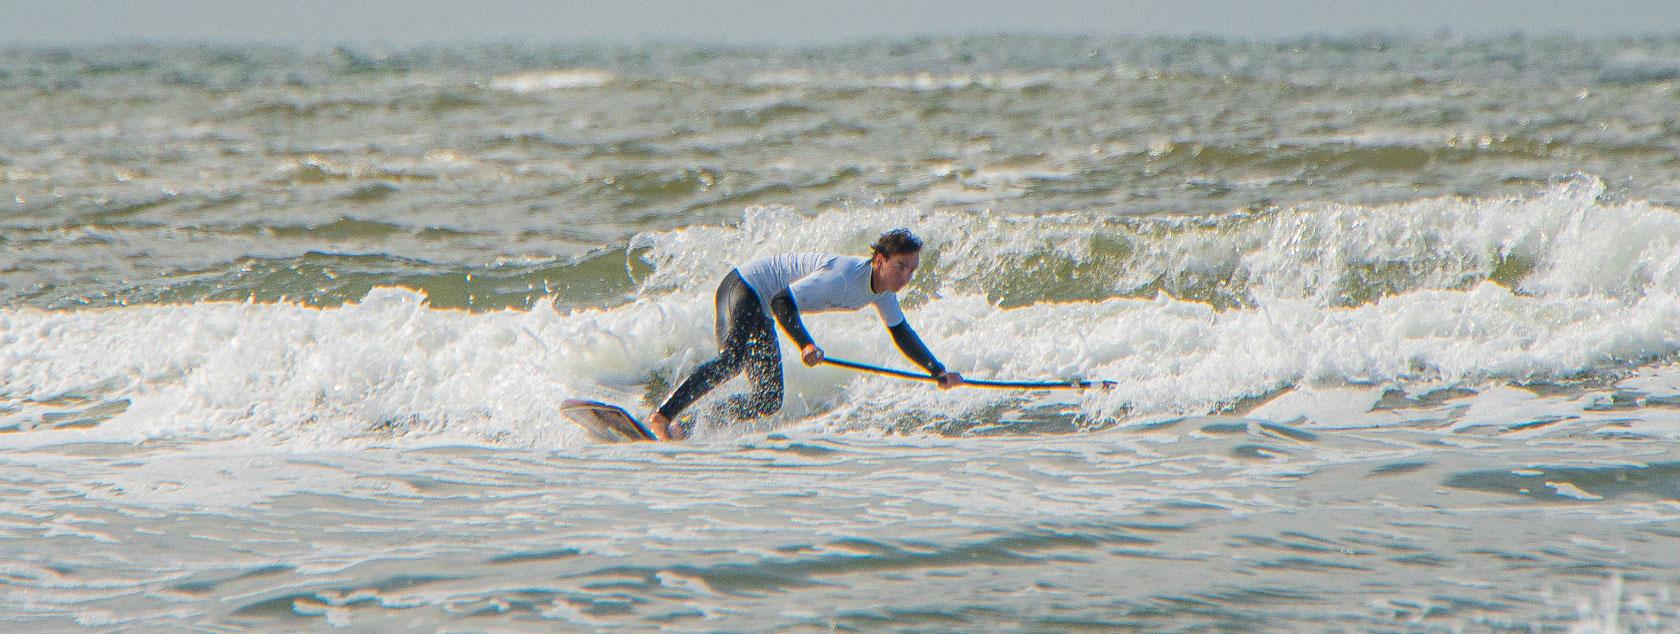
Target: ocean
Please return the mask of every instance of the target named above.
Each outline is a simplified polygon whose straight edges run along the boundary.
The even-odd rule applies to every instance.
[[[1210,38],[961,37],[873,40],[798,49],[691,44],[346,46],[151,45],[0,49],[0,389],[0,617],[7,631],[1057,631],[1680,632],[1680,38],[1460,37],[1444,34],[1253,41]],[[735,263],[790,250],[856,254],[891,227],[909,227],[928,244],[903,300],[909,320],[944,364],[974,379],[1115,381],[1111,390],[963,390],[790,362],[785,408],[767,419],[738,424],[707,414],[741,379],[700,402],[695,439],[682,443],[598,444],[555,413],[564,398],[602,399],[644,415],[714,351],[712,292]],[[909,369],[872,311],[807,316],[810,331],[831,356]]]

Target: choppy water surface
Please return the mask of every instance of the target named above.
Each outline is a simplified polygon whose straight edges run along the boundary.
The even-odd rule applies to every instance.
[[[0,611],[24,629],[364,629],[993,630],[1671,631],[1678,629],[1680,425],[1680,40],[1370,39],[1292,42],[995,38],[876,42],[821,49],[440,47],[406,50],[143,47],[0,51],[0,241]],[[1077,394],[949,390],[826,369],[788,368],[789,404],[772,420],[733,426],[703,416],[697,441],[677,446],[596,446],[552,413],[564,397],[604,398],[643,411],[712,350],[710,292],[733,262],[792,249],[859,253],[882,229],[912,226],[930,245],[906,300],[910,318],[941,360],[975,378],[1110,378],[1117,388]],[[812,332],[832,355],[902,366],[871,314],[811,316]]]

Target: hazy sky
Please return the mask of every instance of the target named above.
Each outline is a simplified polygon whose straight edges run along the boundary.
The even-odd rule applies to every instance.
[[[376,43],[403,45],[437,42],[629,42],[664,40],[734,43],[813,44],[874,37],[984,33],[1036,33],[1145,35],[1212,35],[1260,38],[1371,33],[1488,35],[1567,33],[1592,36],[1680,34],[1680,0],[1175,0],[1074,1],[1070,0],[864,1],[828,0],[621,0],[600,2],[493,0],[0,0],[0,44],[80,44],[146,41],[201,41],[309,44]]]

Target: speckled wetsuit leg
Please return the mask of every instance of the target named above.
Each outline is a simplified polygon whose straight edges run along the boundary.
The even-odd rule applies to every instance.
[[[716,296],[716,333],[720,348],[719,356],[698,366],[659,408],[658,412],[673,420],[687,407],[718,385],[746,370],[751,388],[750,394],[734,394],[726,400],[724,410],[736,419],[750,419],[776,412],[780,409],[783,397],[783,384],[780,352],[773,323],[758,296],[737,271],[732,271],[719,285]]]

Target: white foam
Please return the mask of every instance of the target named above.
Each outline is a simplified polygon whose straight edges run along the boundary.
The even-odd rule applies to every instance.
[[[1349,426],[1363,423],[1369,418],[1373,409],[1384,393],[1382,389],[1367,387],[1326,387],[1308,386],[1285,394],[1264,404],[1246,415],[1251,418],[1263,419],[1281,423],[1292,423],[1300,421],[1315,421],[1331,426]]]
[[[1587,501],[1595,501],[1604,499],[1602,496],[1588,492],[1571,483],[1546,481],[1545,486],[1555,491],[1557,495],[1570,498]]]
[[[937,92],[962,90],[974,88],[1003,91],[1014,91],[1055,86],[1076,87],[1090,87],[1111,77],[1107,71],[1065,71],[962,73],[941,73],[925,72],[882,74],[860,74],[852,73],[830,74],[804,69],[792,68],[754,73],[746,79],[747,85],[761,87],[819,86],[846,89],[885,89],[915,92]]]
[[[1323,426],[1399,424],[1412,415],[1370,411],[1381,391],[1395,386],[1415,393],[1460,384],[1482,392],[1451,423],[1464,431],[1550,417],[1637,424],[1639,415],[1591,412],[1596,401],[1501,396],[1506,383],[1569,379],[1680,354],[1680,224],[1674,211],[1641,202],[1604,203],[1597,181],[1575,179],[1530,197],[1493,200],[1430,199],[1375,207],[1323,206],[1217,219],[1093,219],[1072,214],[1026,217],[885,207],[803,214],[786,208],[752,208],[738,225],[692,227],[638,236],[632,245],[656,266],[633,303],[563,314],[541,302],[536,310],[477,314],[429,309],[416,291],[378,288],[360,303],[326,311],[287,304],[210,303],[68,312],[0,309],[0,395],[23,404],[69,395],[129,404],[125,412],[91,430],[61,433],[109,439],[258,437],[302,446],[399,442],[485,442],[548,447],[571,443],[577,432],[554,420],[551,405],[567,397],[595,397],[644,408],[648,377],[679,378],[715,353],[710,294],[734,263],[785,251],[860,253],[885,228],[911,226],[929,243],[924,270],[905,296],[910,321],[945,364],[974,378],[1049,380],[1077,376],[1118,381],[1113,390],[1046,396],[983,390],[934,391],[928,385],[787,364],[788,406],[760,430],[807,418],[819,426],[843,419],[886,428],[906,419],[975,414],[1022,399],[1062,399],[1090,418],[1205,414],[1244,399],[1289,392],[1256,415]],[[1124,269],[1091,278],[1119,289],[1107,299],[1002,308],[987,298],[989,286],[1033,258],[1094,259],[1093,233],[1129,243]],[[907,368],[875,316],[866,313],[811,315],[807,322],[819,343],[835,356]],[[1144,299],[1117,294],[1143,278],[1189,274],[1227,275],[1247,299],[1230,310],[1164,294]],[[1341,291],[1366,263],[1413,265],[1419,272],[1395,293],[1349,303]],[[1524,257],[1530,271],[1511,287],[1485,280],[1500,257]],[[1668,393],[1675,380],[1659,364],[1626,385],[1649,393]]]
[[[615,80],[616,75],[603,70],[582,68],[546,71],[537,71],[497,76],[492,79],[490,85],[492,89],[520,93],[532,93],[548,91],[600,87]]]
[[[1680,364],[1663,364],[1659,365],[1643,367],[1631,376],[1619,382],[1618,387],[1642,393],[1649,396],[1672,397],[1680,394]]]
[[[126,411],[91,430],[59,434],[89,439],[138,441],[163,438],[222,439],[252,436],[294,447],[322,447],[400,442],[470,442],[560,447],[576,438],[576,430],[554,418],[552,406],[567,397],[595,397],[633,403],[632,388],[671,354],[671,324],[701,322],[678,307],[642,302],[614,310],[561,314],[551,308],[483,314],[429,309],[420,293],[403,289],[375,289],[363,302],[328,311],[286,304],[213,303],[71,312],[49,312],[30,309],[0,313],[8,343],[0,354],[2,392],[17,400],[41,401],[67,394],[132,402]]]

